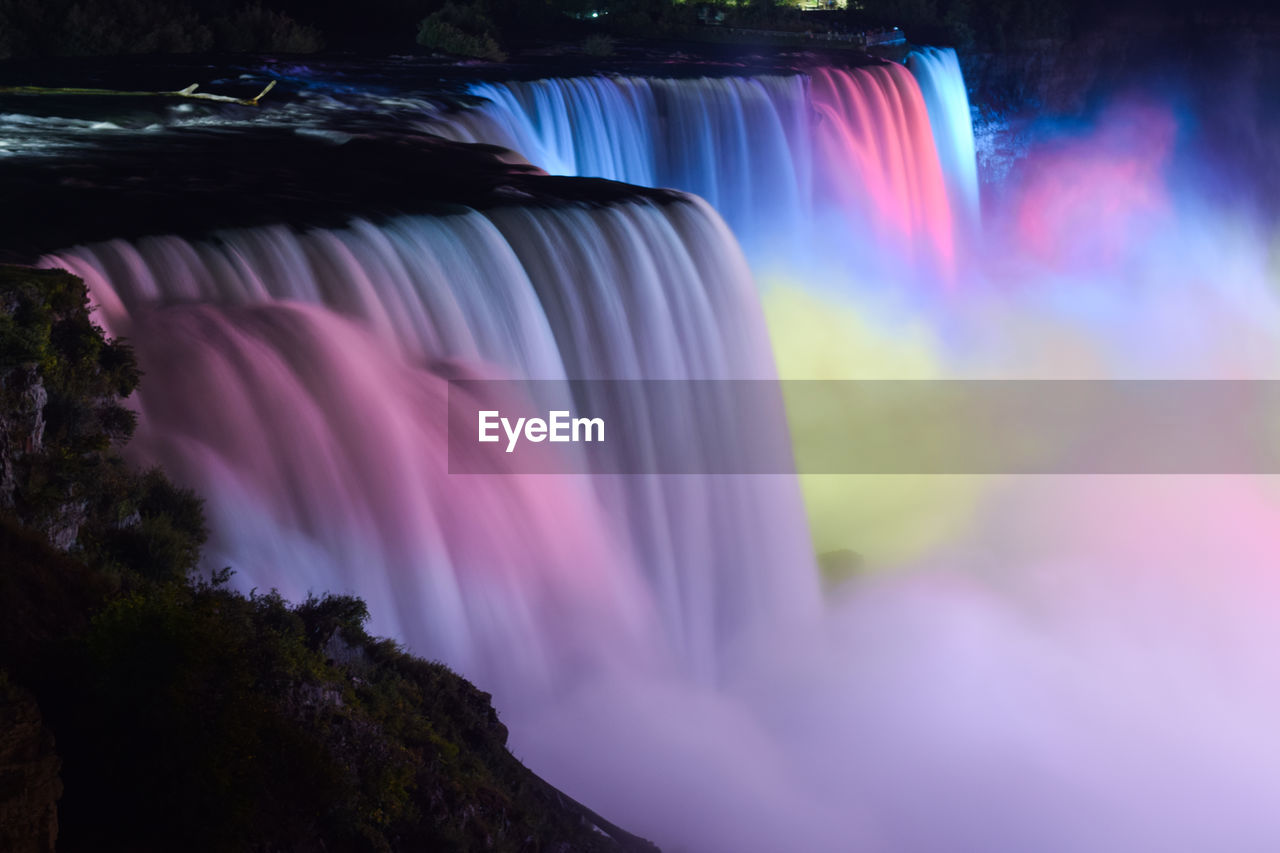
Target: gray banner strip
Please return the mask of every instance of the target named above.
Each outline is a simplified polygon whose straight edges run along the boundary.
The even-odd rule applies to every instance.
[[[449,464],[451,473],[738,474],[1208,474],[1280,473],[1280,382],[1224,380],[1012,381],[607,381],[535,382],[460,380],[449,383]]]

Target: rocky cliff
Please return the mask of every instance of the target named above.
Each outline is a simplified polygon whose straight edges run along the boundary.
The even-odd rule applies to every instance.
[[[1280,155],[1280,102],[1277,98],[1280,75],[1280,21],[1264,18],[1236,19],[1208,12],[1195,17],[1150,14],[1112,17],[1069,38],[1045,39],[1014,44],[1000,52],[962,51],[960,55],[973,109],[980,170],[984,183],[993,186],[1003,181],[1035,142],[1087,122],[1113,104],[1138,102],[1169,111],[1177,125],[1179,150],[1191,159],[1211,164],[1219,184],[1251,187],[1254,201],[1265,207],[1280,191],[1280,178],[1271,166]]]

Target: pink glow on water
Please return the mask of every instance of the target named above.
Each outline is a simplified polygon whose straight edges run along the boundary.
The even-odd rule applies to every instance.
[[[867,223],[908,253],[917,248],[935,252],[946,268],[954,262],[955,252],[951,209],[924,101],[914,77],[904,68],[894,63],[851,71],[820,69],[813,73],[812,99],[820,118],[817,133],[822,154],[821,192],[835,207],[857,209],[871,201],[872,219]]]
[[[1170,211],[1171,199],[1167,191],[1165,177],[1176,125],[1171,112],[1152,106],[1132,105],[1115,109],[1102,119],[1100,127],[1085,138],[1068,139],[1040,152],[1024,166],[1025,174],[1016,195],[1017,245],[1044,261],[1060,264],[1106,264],[1114,262],[1131,246],[1144,240],[1154,224]]]
[[[43,261],[83,273],[107,327],[138,342],[145,356],[152,346],[182,346],[168,337],[140,333],[136,324],[157,304],[199,302],[215,307],[312,303],[357,320],[386,351],[355,347],[380,366],[401,358],[412,364],[443,362],[491,377],[557,381],[567,378],[762,379],[775,376],[760,308],[743,256],[722,221],[700,201],[688,198],[663,206],[634,201],[606,207],[510,208],[437,217],[402,217],[377,225],[357,219],[341,230],[271,227],[224,232],[217,241],[189,241],[171,236],[79,247]],[[217,564],[240,569],[242,585],[297,590],[299,576],[327,589],[329,576],[358,591],[346,565],[400,566],[411,552],[419,555],[411,576],[443,570],[495,576],[523,601],[519,580],[488,559],[455,561],[435,531],[414,534],[417,515],[395,510],[397,496],[426,507],[449,507],[443,444],[392,442],[388,450],[359,445],[360,431],[320,429],[329,419],[350,426],[341,398],[306,386],[323,403],[314,419],[295,420],[292,409],[276,413],[283,426],[273,430],[264,420],[253,443],[220,449],[220,463],[184,473],[180,481],[203,492],[218,487],[230,506],[274,501],[307,523],[280,537],[289,553],[272,562],[258,556],[271,550],[272,526],[251,515],[227,523]],[[583,482],[584,500],[595,504],[593,524],[623,557],[598,561],[602,572],[641,573],[648,586],[644,604],[666,625],[660,645],[686,670],[714,680],[725,639],[817,608],[819,589],[815,575],[789,567],[813,565],[798,492],[791,480],[594,477]],[[267,375],[166,371],[138,395],[145,427],[149,400],[172,394],[189,403],[226,396],[232,403],[217,425],[229,442],[240,431],[232,414],[259,411],[243,399],[248,384],[264,399],[273,381],[289,399],[299,378],[357,369],[330,354],[303,356],[322,345],[307,334],[260,352]],[[378,389],[372,370],[354,391],[371,440],[413,418],[392,389]],[[243,351],[262,349],[265,341],[235,333],[239,320],[257,329],[266,321],[250,311],[220,317],[226,329],[201,357],[252,364]],[[537,536],[557,525],[519,478],[509,484],[542,510],[532,522],[515,502],[485,521],[450,521],[463,529],[492,522],[527,530],[535,553]],[[482,628],[462,623],[440,637],[424,633],[414,644],[455,662],[473,659],[466,634],[475,629],[481,650],[493,646]],[[554,682],[581,669],[570,655],[557,658],[565,673],[515,667],[494,675],[493,685]],[[431,457],[430,499],[389,460],[416,452]],[[299,489],[313,457],[360,473],[335,474],[328,490]],[[392,606],[405,613],[435,607],[430,588],[410,585]],[[135,444],[143,449],[189,427],[178,421],[143,433]],[[366,503],[385,507],[373,528],[365,526]],[[407,614],[388,633],[414,637]],[[563,568],[580,565],[584,558],[556,551]],[[348,498],[341,483],[360,483],[358,498]],[[276,457],[276,436],[294,434],[299,443],[284,441]],[[764,532],[750,541],[737,535],[744,527]],[[377,580],[372,586],[380,597],[389,581]],[[373,573],[398,577],[399,568]],[[388,405],[389,424],[377,421]],[[637,433],[654,427],[634,422]]]
[[[402,640],[500,688],[563,689],[564,679],[587,668],[592,656],[643,658],[661,646],[654,641],[655,617],[637,567],[614,539],[586,478],[522,475],[519,455],[499,474],[452,476],[447,465],[446,383],[440,374],[405,363],[365,331],[319,306],[282,305],[253,308],[178,307],[139,314],[132,329],[141,341],[141,366],[158,393],[139,397],[141,425],[134,452],[142,463],[157,464],[207,496],[213,534],[210,563],[231,565],[254,586],[268,582],[293,600],[324,591],[357,593],[369,602],[375,632]]]

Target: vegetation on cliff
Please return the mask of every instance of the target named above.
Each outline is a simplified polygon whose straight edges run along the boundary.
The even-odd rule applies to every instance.
[[[200,851],[389,850],[604,851],[653,849],[560,794],[523,767],[505,748],[506,732],[485,694],[440,664],[423,661],[365,633],[366,606],[356,598],[329,595],[293,605],[273,593],[244,595],[230,588],[228,570],[204,578],[194,574],[206,533],[199,500],[155,471],[133,471],[116,452],[132,433],[135,416],[121,403],[140,379],[129,347],[105,338],[90,320],[83,283],[65,272],[0,267],[0,686],[0,719],[17,718],[34,733],[17,744],[40,743],[41,719],[56,740],[57,754],[22,759],[48,776],[60,758],[65,791],[58,807],[58,845],[61,850]],[[35,821],[26,847],[6,836],[13,849],[48,849],[49,820]],[[56,778],[43,787],[56,797]]]
[[[442,52],[497,61],[504,61],[507,57],[499,47],[494,35],[495,27],[483,9],[477,4],[466,5],[447,2],[442,8],[428,16],[421,22],[417,38],[418,44]]]

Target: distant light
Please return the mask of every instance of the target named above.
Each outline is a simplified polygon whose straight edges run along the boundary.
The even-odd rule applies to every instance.
[[[599,14],[598,12],[592,12],[591,15],[592,18],[596,18],[600,15]]]

